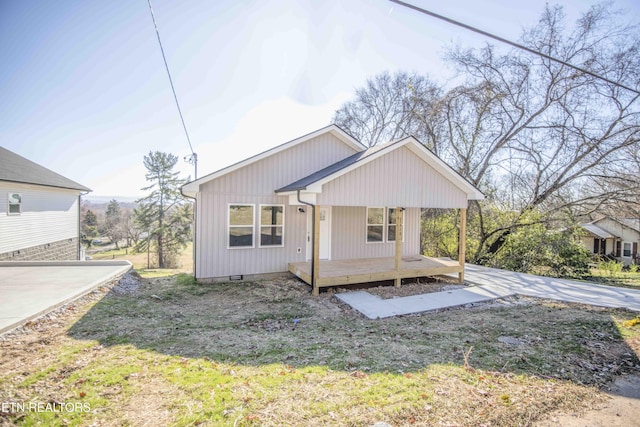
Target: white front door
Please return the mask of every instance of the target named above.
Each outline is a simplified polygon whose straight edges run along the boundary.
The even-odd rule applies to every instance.
[[[317,214],[319,215],[320,225],[320,251],[319,255],[320,259],[330,259],[331,249],[331,207],[322,207],[317,210]],[[307,261],[310,261],[312,255],[311,238],[313,230],[312,216],[309,212],[307,216]]]

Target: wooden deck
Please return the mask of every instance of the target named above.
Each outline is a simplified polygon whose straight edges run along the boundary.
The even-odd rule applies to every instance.
[[[320,260],[319,276],[317,280],[316,288],[391,280],[399,278],[413,278],[463,272],[463,268],[458,261],[447,259],[418,256],[408,256],[402,258],[400,272],[395,271],[395,257],[339,260]],[[289,271],[307,283],[311,285],[311,262],[289,263]]]

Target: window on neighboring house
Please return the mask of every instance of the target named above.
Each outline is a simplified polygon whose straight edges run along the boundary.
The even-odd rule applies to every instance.
[[[387,241],[391,242],[395,242],[396,238],[396,208],[387,208]],[[404,233],[401,240],[404,242]]]
[[[279,246],[283,246],[284,218],[284,205],[260,205],[260,247]]]
[[[624,242],[623,245],[623,257],[631,257],[632,248],[632,244],[629,242]]]
[[[8,209],[7,213],[10,215],[17,215],[21,214],[21,194],[19,193],[8,193]]]
[[[254,247],[254,205],[250,204],[231,204],[229,207],[228,217],[229,235],[229,247],[231,248]]]
[[[383,242],[384,237],[383,237],[385,222],[384,223],[385,212],[385,208],[367,208],[367,242],[370,243]]]

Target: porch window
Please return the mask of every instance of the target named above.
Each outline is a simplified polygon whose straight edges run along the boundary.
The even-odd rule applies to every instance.
[[[632,246],[631,242],[624,242],[623,245],[623,257],[631,257],[632,247]]]
[[[21,194],[19,193],[8,193],[8,209],[7,214],[10,215],[20,215],[21,213]]]
[[[229,248],[254,247],[254,205],[250,204],[233,204],[229,206],[228,221],[229,237]]]
[[[284,216],[284,205],[260,205],[260,247],[279,247],[283,246]]]
[[[367,208],[367,242],[372,243],[383,242],[383,236],[385,223],[384,219],[385,215],[385,208]]]
[[[391,242],[395,242],[396,238],[396,208],[387,208],[387,241]],[[404,233],[402,240],[404,243]]]

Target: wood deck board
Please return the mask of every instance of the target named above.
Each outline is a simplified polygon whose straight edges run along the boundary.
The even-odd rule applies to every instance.
[[[397,275],[395,269],[395,257],[376,258],[341,260],[320,260],[320,275],[316,283],[318,287],[342,285],[371,282],[396,279]],[[456,260],[430,258],[422,256],[404,257],[401,264],[401,278],[407,278],[429,276],[460,272],[462,268]],[[289,271],[309,284],[311,276],[311,263],[307,262],[289,263]]]

